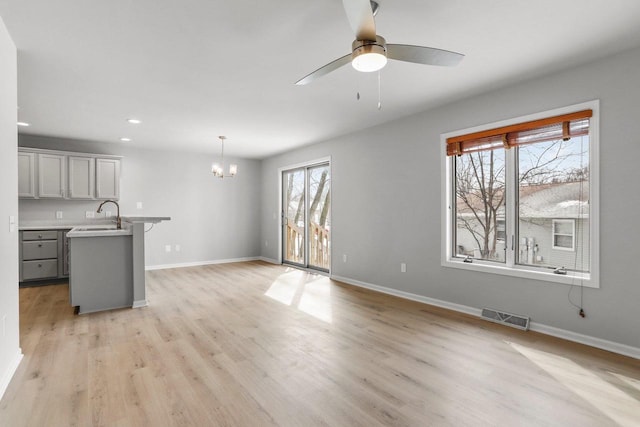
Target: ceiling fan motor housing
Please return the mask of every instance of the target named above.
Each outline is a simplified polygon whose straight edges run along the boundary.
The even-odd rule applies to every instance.
[[[387,61],[386,44],[386,40],[382,37],[376,35],[376,40],[355,40],[352,44],[352,65],[357,71],[370,72],[377,71],[385,66]]]

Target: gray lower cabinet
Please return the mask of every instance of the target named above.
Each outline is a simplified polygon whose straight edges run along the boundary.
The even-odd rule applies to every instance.
[[[23,261],[22,266],[23,273],[22,274],[23,281],[32,280],[39,280],[49,278],[57,278],[58,274],[58,259],[50,259],[48,260],[41,260]]]
[[[20,264],[19,273],[21,282],[61,278],[68,277],[68,259],[66,239],[67,230],[29,230],[31,231],[20,231]]]
[[[58,259],[58,243],[57,236],[55,240],[31,241],[23,241],[22,245],[23,247],[23,260],[31,260],[54,259]]]

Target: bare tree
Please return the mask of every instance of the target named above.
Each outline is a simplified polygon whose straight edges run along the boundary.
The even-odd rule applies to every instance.
[[[497,238],[497,229],[498,211],[504,207],[505,187],[504,158],[498,159],[495,150],[470,153],[456,158],[456,198],[459,203],[457,217],[460,225],[470,233],[480,250],[482,258],[495,257]],[[470,214],[470,218],[461,214]]]
[[[325,186],[327,181],[328,171],[327,169],[323,170],[315,192],[315,194],[310,206],[309,211],[310,216],[313,216],[315,214],[319,204],[324,191]]]
[[[330,205],[330,191],[327,191],[326,194],[321,213],[319,222],[320,226],[325,227],[327,218],[328,216]]]

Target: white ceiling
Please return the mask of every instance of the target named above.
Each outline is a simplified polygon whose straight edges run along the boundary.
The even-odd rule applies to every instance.
[[[0,13],[19,51],[19,119],[33,124],[20,132],[122,144],[119,137],[132,137],[131,146],[209,152],[219,150],[218,135],[227,135],[226,152],[232,155],[259,158],[398,118],[441,104],[608,55],[640,45],[640,0],[378,0],[381,7],[376,19],[378,33],[392,43],[424,45],[464,53],[467,57],[455,68],[432,67],[391,61],[381,72],[383,109],[377,110],[377,74],[358,73],[348,65],[307,86],[294,86],[294,82],[317,68],[349,52],[353,37],[340,0],[239,0],[231,1],[209,0],[0,0]],[[125,123],[132,116],[144,122],[136,126]]]

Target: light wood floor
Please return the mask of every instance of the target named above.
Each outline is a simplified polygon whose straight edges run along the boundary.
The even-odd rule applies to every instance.
[[[25,356],[0,405],[0,426],[367,426],[640,426],[640,361],[533,333],[514,330],[448,311],[333,282],[327,278],[260,262],[252,262],[147,272],[149,307],[76,316],[68,305],[67,285],[20,289],[21,345]]]

